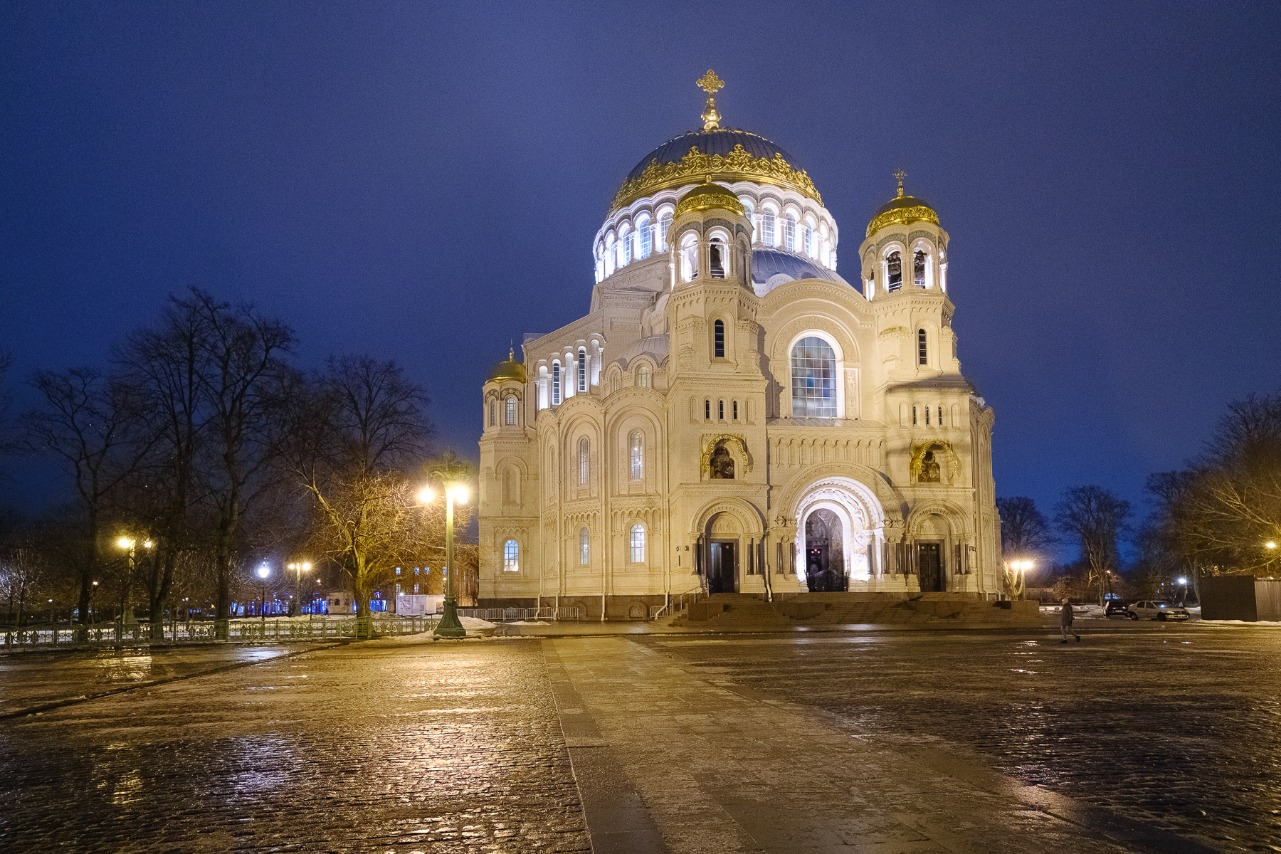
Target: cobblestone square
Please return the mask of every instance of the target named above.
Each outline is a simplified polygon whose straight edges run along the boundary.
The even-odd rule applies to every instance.
[[[846,632],[743,635],[641,634],[439,642],[394,640],[314,648],[78,653],[0,658],[0,849],[7,851],[591,851],[754,852],[942,851],[1274,851],[1281,842],[1281,709],[1277,693],[1281,631],[1247,627],[1118,625],[1099,622],[1080,644],[1062,645],[1050,634],[1003,632]]]

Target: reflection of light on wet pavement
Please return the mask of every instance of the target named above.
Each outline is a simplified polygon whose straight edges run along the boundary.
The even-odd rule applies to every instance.
[[[140,771],[135,768],[129,770],[116,781],[111,799],[114,805],[126,805],[134,802],[138,799],[143,787],[143,781]]]
[[[293,748],[289,742],[276,736],[258,736],[237,738],[225,747],[227,760],[232,769],[230,773],[230,803],[250,799],[245,796],[273,791],[283,786],[287,779],[289,771],[295,764]]]

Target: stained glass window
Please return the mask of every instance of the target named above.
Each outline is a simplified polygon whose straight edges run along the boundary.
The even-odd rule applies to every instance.
[[[801,339],[794,345],[791,357],[792,395],[792,410],[794,416],[837,417],[836,364],[834,351],[827,342],[815,335]]]

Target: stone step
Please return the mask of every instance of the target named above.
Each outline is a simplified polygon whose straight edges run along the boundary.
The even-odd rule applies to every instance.
[[[951,594],[851,594],[830,593],[793,596],[770,603],[752,595],[736,594],[716,594],[692,606],[687,614],[676,624],[714,628],[758,628],[762,630],[803,626],[825,626],[859,624],[969,624],[1027,626],[1039,625],[1040,617],[1034,603],[999,603]]]

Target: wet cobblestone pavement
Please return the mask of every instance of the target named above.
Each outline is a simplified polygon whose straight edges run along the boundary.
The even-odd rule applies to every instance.
[[[469,641],[462,644],[360,644],[316,651],[79,703],[37,715],[0,720],[0,851],[450,851],[588,851],[590,845],[538,643]],[[69,681],[93,672],[90,663],[66,656],[50,666]],[[21,678],[0,673],[0,693]]]
[[[960,852],[1279,851],[1281,839],[1281,630],[1238,626],[1118,626],[1088,625],[1085,642],[1063,646],[1050,634],[912,632],[748,635],[622,635],[433,643],[413,638],[318,648],[221,647],[0,657],[0,851],[218,852],[222,851],[535,852],[687,852],[795,854]]]
[[[1085,641],[1062,646],[1054,636],[1030,638],[1004,634],[945,634],[931,633],[647,639],[651,648],[679,658],[710,680],[726,680],[772,697],[822,709],[850,733],[900,747],[936,743],[968,747],[995,768],[1021,780],[1226,851],[1281,851],[1281,630],[1243,626],[1167,625],[1111,631],[1102,622],[1086,628]]]

